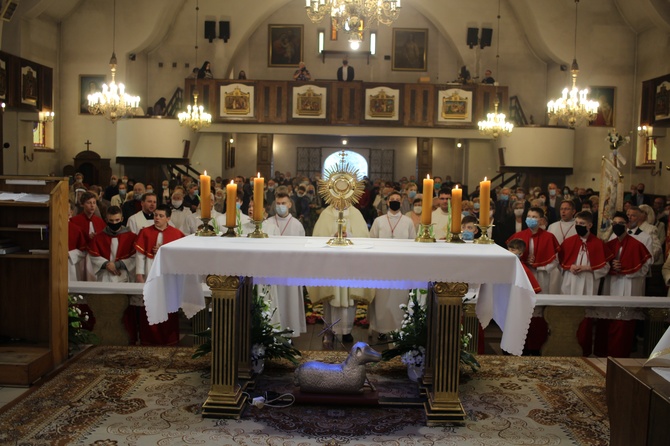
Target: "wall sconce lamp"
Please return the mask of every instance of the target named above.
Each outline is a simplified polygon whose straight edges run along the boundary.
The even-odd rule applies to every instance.
[[[33,162],[34,160],[34,153],[33,153],[29,156],[27,155],[26,150],[26,146],[23,146],[23,156],[24,162]]]
[[[43,123],[48,122],[53,122],[55,115],[55,113],[51,111],[47,111],[45,112],[39,112],[39,122]]]
[[[637,131],[638,129],[638,136],[644,138],[646,138],[652,133],[651,128],[645,125],[641,125],[643,126],[638,126]]]
[[[6,107],[6,103],[5,102],[1,102],[0,105],[2,112],[4,113]]]

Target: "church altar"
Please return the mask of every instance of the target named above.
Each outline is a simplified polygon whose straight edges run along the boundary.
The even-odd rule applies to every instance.
[[[249,310],[252,283],[284,285],[338,286],[399,289],[428,288],[429,336],[426,371],[423,383],[428,393],[426,408],[429,425],[463,421],[465,414],[458,398],[458,360],[462,299],[470,284],[481,284],[476,307],[477,316],[485,328],[493,318],[502,330],[501,348],[513,354],[521,355],[536,298],[529,281],[517,257],[496,245],[425,243],[395,239],[353,239],[353,246],[333,247],[327,245],[328,237],[272,237],[264,239],[189,236],[163,246],[159,250],[144,287],[144,297],[149,323],[157,323],[167,320],[167,314],[182,309],[189,319],[206,307],[202,283],[205,279],[212,292],[212,388],[203,409],[203,416],[240,418],[246,400],[239,379],[250,379]]]

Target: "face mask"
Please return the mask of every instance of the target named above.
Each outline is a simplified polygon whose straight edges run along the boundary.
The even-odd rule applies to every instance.
[[[110,180],[110,185],[112,186],[116,186],[117,184],[117,180]]]
[[[563,191],[563,195],[568,195],[570,194],[570,190],[566,189]]]
[[[138,194],[134,195],[135,200],[140,201],[142,197],[143,194]]]
[[[670,216],[670,210],[664,210],[663,213],[663,215],[667,217],[668,216]]]
[[[311,196],[315,195],[314,194],[314,191],[308,191],[307,194]]]
[[[575,229],[577,233],[580,237],[582,237],[586,236],[588,232],[588,228],[585,226],[579,225],[575,225]]]
[[[183,200],[172,200],[171,202],[174,208],[178,208],[182,206],[183,202]]]
[[[125,178],[121,180],[123,181],[122,182],[125,184],[127,184],[128,180],[129,179]]]
[[[164,185],[163,184],[162,189],[164,189],[164,190],[168,188],[168,186],[166,185]]]
[[[299,197],[304,197],[305,195],[306,194],[302,192],[298,192],[297,195]]]
[[[128,192],[124,189],[119,189],[119,194],[121,197],[125,197],[126,196],[126,192]]]
[[[517,198],[519,199],[523,199],[525,198],[525,194],[523,193],[516,193]]]
[[[390,201],[389,204],[389,208],[393,211],[398,211],[400,208],[400,202],[396,201]]]
[[[549,195],[553,197],[554,196],[556,195],[556,190],[552,189],[549,190]]]
[[[217,202],[222,202],[224,201],[224,197],[219,195],[218,195],[214,197]]]
[[[283,205],[277,204],[275,207],[276,211],[279,216],[284,216],[288,213],[288,209],[287,205]]]
[[[535,191],[534,194],[535,197],[538,197],[539,196],[539,192]]]
[[[154,192],[153,189],[147,189],[146,192],[149,193],[153,193]]]
[[[241,208],[242,203],[236,202],[236,209],[238,210],[242,209]]]
[[[111,231],[116,232],[123,226],[123,221],[116,223],[107,223],[107,225],[110,229]]]
[[[617,237],[620,236],[626,232],[626,226],[623,224],[618,223],[620,224],[615,224],[612,226],[614,234],[616,234]]]
[[[421,214],[422,210],[422,206],[414,206],[413,210],[415,214]]]
[[[470,212],[468,211],[463,211],[462,214],[463,217],[470,216]]]
[[[527,217],[525,221],[525,222],[528,227],[528,228],[533,229],[537,228],[539,225],[539,220],[534,218]]]
[[[503,201],[507,201],[509,200],[509,196],[507,195],[500,195],[500,200]]]
[[[411,200],[412,199],[416,196],[417,192],[413,190],[411,190],[410,192],[409,190],[408,196]]]
[[[275,186],[268,186],[268,190],[272,191],[273,190],[275,189]]]
[[[644,193],[644,189],[637,189],[637,191],[639,194],[643,194]]]
[[[473,240],[474,240],[474,232],[467,230],[463,230],[461,236],[462,240],[466,241]]]
[[[524,209],[514,209],[514,215],[518,217],[522,216],[524,212]]]
[[[473,207],[474,207],[475,210],[479,210],[480,208],[480,204],[478,203],[474,203]]]

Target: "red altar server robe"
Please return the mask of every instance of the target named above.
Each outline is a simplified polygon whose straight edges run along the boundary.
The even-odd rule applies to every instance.
[[[90,280],[106,282],[133,282],[135,273],[135,244],[137,236],[126,227],[124,227],[115,234],[106,229],[96,235],[89,245],[89,258],[91,265],[89,273],[91,275]],[[115,276],[103,267],[104,263],[111,262],[123,262],[125,268],[117,268],[121,275]],[[116,250],[112,253],[112,244],[115,239]]]
[[[84,212],[72,217],[69,221],[76,225],[77,225],[85,236],[88,245],[92,239],[91,234],[96,234],[102,231],[106,226],[105,221],[101,218],[95,215],[90,218],[88,218]]]
[[[520,239],[524,241],[526,245],[526,249],[522,255],[521,260],[524,265],[527,263],[531,237],[533,241],[535,261],[530,266],[536,268],[548,265],[555,259],[560,247],[558,242],[553,234],[540,228],[534,235],[530,229],[522,230],[512,235],[507,241],[508,244],[512,239]]]
[[[126,312],[124,319],[125,324],[131,338],[131,344],[139,334],[140,345],[172,345],[179,342],[179,324],[178,313],[169,313],[167,321],[153,325],[149,324],[144,306],[131,305]],[[149,272],[155,256],[153,248],[158,245],[163,245],[185,236],[179,229],[169,225],[162,232],[153,225],[142,229],[138,235],[135,245],[136,255],[136,274],[142,274],[146,276]]]
[[[85,280],[85,262],[83,261],[86,257],[87,243],[86,237],[79,226],[74,223],[70,220],[68,223],[68,279],[71,281],[81,281]]]

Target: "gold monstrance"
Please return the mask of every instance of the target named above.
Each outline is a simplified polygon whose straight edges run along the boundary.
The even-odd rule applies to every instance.
[[[333,206],[338,212],[337,229],[337,235],[326,243],[331,246],[346,246],[354,244],[344,236],[344,210],[350,206],[357,203],[363,194],[364,185],[358,181],[358,170],[353,168],[349,164],[344,162],[346,155],[342,150],[342,159],[338,167],[334,167],[325,171],[325,180],[319,180],[319,193],[326,203]]]

